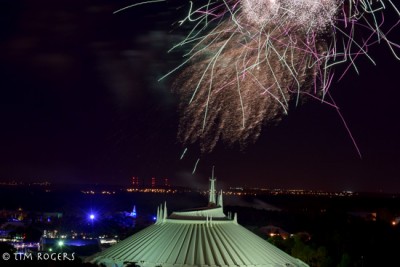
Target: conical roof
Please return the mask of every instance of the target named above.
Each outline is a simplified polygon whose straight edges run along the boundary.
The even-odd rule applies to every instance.
[[[103,251],[94,255],[87,259],[88,261],[109,266],[125,266],[134,263],[142,267],[177,267],[200,266],[222,266],[295,267],[304,267],[308,265],[284,252],[248,230],[237,223],[236,214],[233,219],[224,215],[221,206],[210,206],[206,208],[172,213],[168,218],[166,212],[166,205],[159,207],[157,214],[157,222],[141,231]],[[222,202],[222,193],[220,197]]]

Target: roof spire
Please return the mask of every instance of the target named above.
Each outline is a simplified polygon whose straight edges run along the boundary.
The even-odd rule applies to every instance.
[[[216,180],[214,176],[214,167],[213,165],[212,172],[212,177],[210,178],[210,182],[209,199],[209,205],[216,205],[216,195],[215,184]]]
[[[164,220],[167,219],[167,205],[165,200],[164,205],[164,211],[163,218]]]
[[[163,221],[163,217],[164,217],[163,213],[163,209],[162,204],[158,207],[160,207],[159,219],[161,223]]]
[[[157,223],[159,223],[160,219],[160,208],[158,205],[157,210],[156,224]]]
[[[218,206],[223,207],[223,194],[221,189],[219,194],[218,197],[217,207]]]

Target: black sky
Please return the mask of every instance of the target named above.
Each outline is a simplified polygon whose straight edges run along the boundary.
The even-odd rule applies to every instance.
[[[133,175],[148,179],[153,176],[170,178],[173,183],[190,186],[199,184],[210,175],[211,167],[215,164],[218,180],[225,185],[240,185],[314,189],[400,192],[400,169],[399,84],[400,62],[395,60],[386,45],[376,46],[370,52],[376,61],[375,67],[364,58],[358,62],[360,76],[351,70],[341,82],[333,84],[331,91],[345,118],[362,153],[361,159],[335,110],[317,102],[311,102],[292,110],[281,123],[265,127],[259,140],[245,150],[219,145],[212,154],[200,156],[195,148],[190,149],[183,160],[178,160],[183,149],[176,139],[178,120],[176,98],[168,91],[172,79],[157,83],[158,78],[180,63],[180,53],[166,54],[167,50],[182,37],[184,31],[170,25],[181,17],[184,8],[176,10],[177,5],[158,4],[113,15],[113,11],[130,3],[126,1],[41,1],[3,1],[0,18],[0,180],[49,180],[53,182],[127,184]],[[198,156],[200,160],[196,175],[190,175]],[[393,35],[400,42],[400,33],[397,28]]]

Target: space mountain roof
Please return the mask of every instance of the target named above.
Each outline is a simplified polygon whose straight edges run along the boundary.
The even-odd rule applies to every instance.
[[[158,208],[156,223],[133,235],[105,250],[90,257],[86,261],[113,267],[127,266],[133,263],[142,267],[177,267],[200,266],[222,266],[283,267],[307,267],[305,263],[287,254],[237,223],[237,215],[228,214],[228,217],[223,213],[222,202],[222,192],[218,195],[218,199],[216,202],[215,180],[212,176],[211,182],[208,207],[179,212],[174,212],[168,216],[166,203]]]

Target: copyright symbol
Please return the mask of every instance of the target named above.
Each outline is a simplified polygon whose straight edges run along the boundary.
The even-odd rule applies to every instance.
[[[7,260],[6,261],[10,259],[10,254],[8,253],[3,253],[2,256],[3,260]]]

